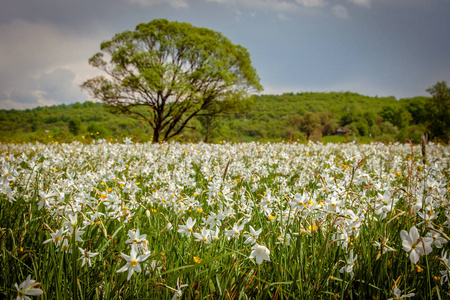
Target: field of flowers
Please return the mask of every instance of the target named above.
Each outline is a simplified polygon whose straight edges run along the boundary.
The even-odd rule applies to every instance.
[[[123,143],[110,143],[101,139],[93,143],[0,145],[0,298],[35,299],[255,299],[382,299],[408,297],[420,299],[448,299],[450,295],[449,275],[450,195],[450,147],[431,143],[424,148],[407,144],[339,144],[301,143],[135,144],[126,139]]]

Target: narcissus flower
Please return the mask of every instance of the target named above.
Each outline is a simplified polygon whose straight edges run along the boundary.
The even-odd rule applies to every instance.
[[[251,225],[249,226],[250,230],[249,234],[244,234],[244,237],[247,239],[243,242],[246,244],[251,243],[249,244],[254,244],[258,238],[262,231],[262,228],[258,229],[260,230],[255,230]]]
[[[139,272],[137,273],[141,272],[141,267],[139,263],[140,263],[146,260],[150,255],[151,254],[143,255],[137,257],[138,252],[136,244],[132,244],[131,247],[131,251],[129,256],[122,253],[119,255],[127,261],[126,265],[121,268],[116,272],[119,273],[124,272],[128,270],[128,275],[127,280],[130,280],[131,276],[132,276],[134,271]]]
[[[270,256],[270,250],[266,247],[262,245],[256,244],[252,247],[253,250],[250,255],[249,258],[255,258],[255,259],[258,264],[262,264],[263,260],[271,261],[270,260],[269,254]]]
[[[193,226],[195,225],[196,221],[197,220],[192,220],[190,216],[186,222],[186,225],[179,225],[178,233],[183,233],[188,237],[190,236],[193,230]]]
[[[185,284],[180,285],[180,281],[178,277],[177,282],[177,288],[175,293],[172,298],[172,300],[176,300],[177,298],[181,298],[182,296],[182,291],[181,289],[189,285]]]
[[[42,295],[43,291],[41,289],[35,288],[34,287],[41,284],[31,279],[31,275],[28,275],[27,279],[19,285],[18,286],[16,282],[14,285],[17,290],[18,295],[17,296],[16,300],[31,300],[31,298],[27,296],[33,296]]]
[[[410,293],[405,295],[402,295],[402,291],[398,288],[395,286],[393,291],[394,297],[392,298],[387,299],[390,300],[398,300],[406,298],[409,298],[415,296],[415,294],[414,293]]]
[[[85,250],[81,248],[79,248],[80,253],[81,251],[81,257],[77,260],[81,260],[82,262],[82,267],[84,266],[86,262],[87,262],[90,267],[91,265],[91,263],[90,258],[94,257],[99,254],[97,253],[93,253],[88,250]]]
[[[126,244],[133,243],[140,243],[145,240],[146,236],[146,234],[140,235],[140,233],[139,229],[136,229],[136,231],[130,230],[128,232],[129,239],[125,241]]]
[[[403,229],[400,233],[401,236],[403,249],[407,252],[410,252],[410,259],[413,264],[417,264],[419,260],[421,255],[426,255],[432,252],[431,244],[433,243],[433,239],[429,237],[421,237],[416,227],[412,226],[409,233]]]

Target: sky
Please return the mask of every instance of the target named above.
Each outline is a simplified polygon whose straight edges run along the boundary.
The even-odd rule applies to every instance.
[[[0,0],[0,109],[22,109],[95,100],[79,87],[86,80],[103,73],[88,64],[89,58],[99,51],[101,42],[111,39],[116,33],[134,29],[139,24],[162,18],[172,21],[187,22],[199,27],[205,27],[220,32],[234,43],[239,44],[247,49],[264,88],[263,94],[280,94],[294,92],[334,92],[348,91],[370,96],[405,98],[419,96],[430,96],[425,90],[439,81],[450,82],[450,0],[445,0]]]

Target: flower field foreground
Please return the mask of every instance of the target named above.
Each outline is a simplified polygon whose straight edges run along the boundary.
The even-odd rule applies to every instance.
[[[111,144],[101,140],[95,143],[0,145],[1,180],[0,185],[0,297],[55,299],[217,299],[277,298],[324,299],[383,299],[405,297],[424,299],[446,299],[450,298],[449,279],[450,191],[450,147],[429,143],[424,158],[420,147],[403,144],[267,144],[133,144],[127,141],[123,144]]]

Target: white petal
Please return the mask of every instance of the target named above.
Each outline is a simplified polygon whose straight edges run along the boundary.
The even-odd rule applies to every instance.
[[[133,270],[139,273],[141,272],[141,267],[139,263],[137,264],[133,267],[131,268],[135,269]]]
[[[44,292],[40,289],[32,288],[31,289],[24,291],[25,295],[35,296],[38,295],[42,295],[43,293]]]
[[[416,264],[419,260],[420,259],[420,255],[416,250],[412,250],[410,254],[410,259],[413,264]]]
[[[125,272],[125,271],[129,269],[130,264],[128,262],[127,264],[118,270],[117,273]]]
[[[420,238],[420,235],[416,227],[414,225],[410,230],[410,236],[412,241],[415,242]]]
[[[128,276],[127,277],[127,281],[130,280],[131,276],[132,277],[134,270],[133,268],[129,268]]]

